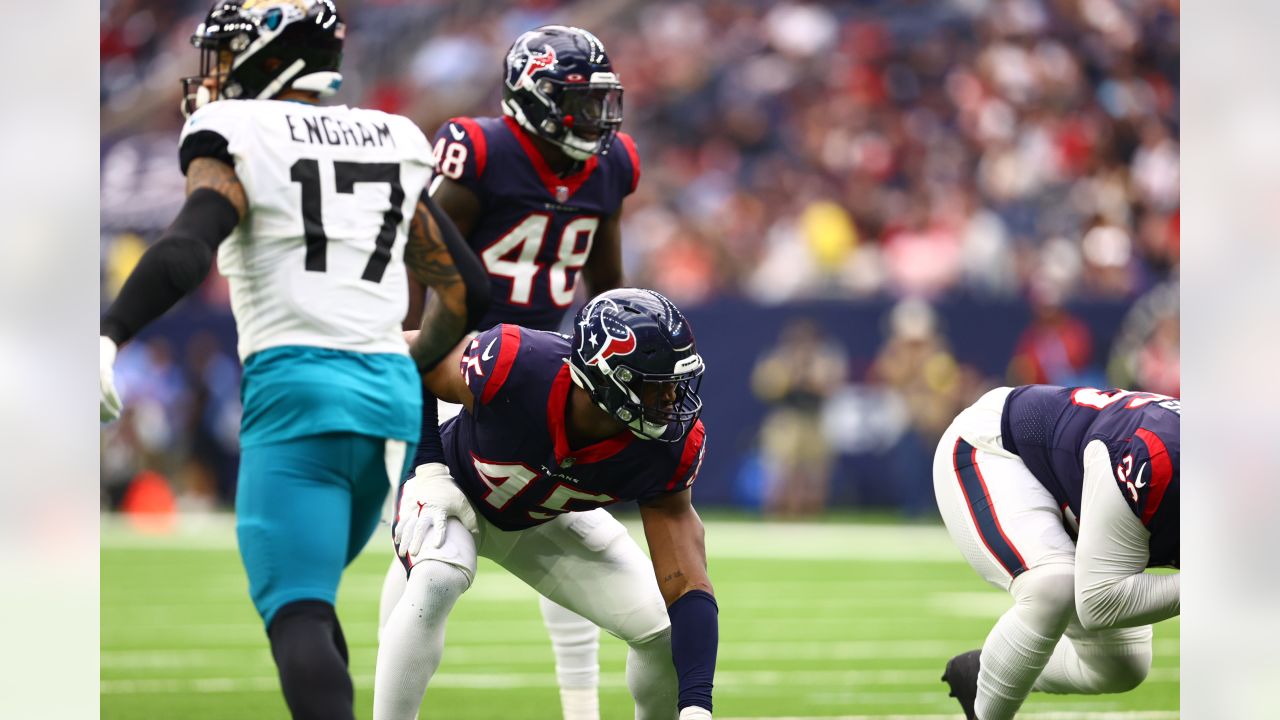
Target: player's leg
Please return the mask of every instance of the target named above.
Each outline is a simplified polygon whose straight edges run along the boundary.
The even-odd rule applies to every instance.
[[[333,605],[339,580],[346,561],[351,508],[350,484],[346,466],[356,435],[330,434],[248,447],[242,451],[236,502],[237,534],[241,556],[247,573],[252,599],[266,627],[285,698],[294,718],[353,719],[353,688],[347,669],[347,649]]]
[[[671,653],[670,623],[648,559],[623,526],[602,509],[566,514],[542,525],[518,533],[486,534],[480,551],[547,597],[628,643],[627,682],[636,704],[635,717],[640,720],[672,720],[677,714],[678,685]]]
[[[1027,696],[1074,613],[1074,545],[1063,526],[1061,512],[1051,496],[1018,459],[986,440],[999,434],[999,413],[980,407],[981,414],[963,414],[942,438],[935,456],[934,473],[935,492],[944,523],[962,553],[983,578],[1014,595],[1014,606],[1001,617],[983,644],[975,688],[960,688],[949,670],[948,681],[967,713],[988,720],[1011,718]]]
[[[438,540],[439,529],[432,528],[420,552],[407,563],[411,566],[404,590],[381,632],[375,677],[374,704],[374,720],[410,720],[416,716],[430,679],[442,660],[446,620],[456,601],[470,585],[476,570],[476,542],[473,534],[477,529],[452,516],[447,519],[443,539]],[[433,499],[446,506],[453,502],[467,502],[453,483],[443,483],[435,488],[441,496]],[[429,523],[431,519],[425,514],[417,521]]]
[[[378,627],[379,637],[391,613],[405,589],[407,576],[404,566],[399,558],[391,551],[388,568],[385,574],[380,594]],[[392,485],[393,490],[389,495],[383,508],[382,524],[389,537],[395,513],[396,494],[394,490],[405,475],[401,474]],[[460,413],[462,405],[438,401],[437,412],[437,421],[442,424]],[[411,466],[413,462],[414,447],[409,447],[406,465]],[[411,468],[406,466],[406,472]]]
[[[1152,662],[1152,626],[1094,631],[1086,631],[1074,618],[1035,685],[1035,690],[1049,693],[1098,694],[1126,692],[1135,688],[1145,680]]]
[[[564,720],[599,720],[598,684],[599,680],[599,629],[592,622],[540,595],[540,610],[549,634],[556,661],[556,670]]]

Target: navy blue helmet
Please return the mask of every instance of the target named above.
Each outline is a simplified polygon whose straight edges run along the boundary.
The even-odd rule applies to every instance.
[[[679,309],[661,294],[648,289],[621,288],[602,293],[587,304],[576,315],[569,362],[573,382],[590,393],[597,406],[624,423],[640,438],[676,442],[686,435],[701,414],[702,404],[697,392],[704,369],[703,360],[697,352],[691,327]]]
[[[607,152],[622,122],[622,86],[600,41],[588,31],[569,26],[549,25],[526,32],[516,39],[506,55],[502,110],[527,131],[554,144],[574,160],[583,161],[594,155]]]
[[[182,111],[187,115],[209,102],[221,99],[270,99],[287,89],[310,91],[323,96],[334,94],[341,83],[340,67],[345,29],[332,0],[222,0],[214,5],[191,38],[191,43],[201,51],[200,75],[182,78],[183,92]],[[215,78],[216,96],[204,84],[205,78]]]

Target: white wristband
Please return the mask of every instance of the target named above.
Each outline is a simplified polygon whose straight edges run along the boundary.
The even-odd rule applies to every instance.
[[[679,720],[712,720],[712,712],[699,706],[689,706],[680,711]]]

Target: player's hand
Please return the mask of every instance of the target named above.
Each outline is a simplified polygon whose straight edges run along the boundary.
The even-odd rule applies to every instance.
[[[698,706],[689,706],[680,711],[679,720],[712,720],[712,712]]]
[[[106,423],[117,419],[121,411],[121,402],[114,383],[114,364],[117,352],[117,345],[108,337],[100,336],[100,422]]]
[[[437,528],[431,547],[438,548],[443,545],[449,509],[443,504],[432,502],[429,491],[433,482],[441,481],[453,483],[447,466],[440,463],[429,463],[418,467],[414,475],[405,482],[401,489],[397,521],[393,529],[393,540],[398,556],[412,558],[420,552],[432,528]]]

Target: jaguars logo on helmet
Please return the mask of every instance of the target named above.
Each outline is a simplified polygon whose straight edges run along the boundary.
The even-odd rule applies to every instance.
[[[547,25],[525,33],[516,39],[506,55],[503,100],[504,113],[514,119],[525,130],[552,143],[574,160],[584,161],[593,155],[607,153],[622,122],[622,86],[599,39],[586,30],[569,26]]]
[[[602,293],[581,309],[576,317],[569,362],[573,382],[589,392],[598,407],[624,423],[639,437],[674,442],[681,440],[700,416],[702,404],[698,395],[704,364],[696,348],[691,328],[681,312],[667,298],[652,290],[624,288]],[[673,400],[645,403],[646,385],[657,384],[672,391]]]
[[[214,5],[191,38],[191,44],[200,50],[200,75],[182,78],[183,94],[182,109],[185,116],[209,102],[221,99],[270,99],[289,89],[313,92],[321,96],[333,95],[341,84],[340,66],[345,29],[332,0],[225,0]]]

